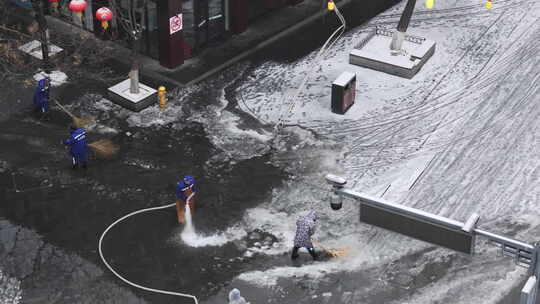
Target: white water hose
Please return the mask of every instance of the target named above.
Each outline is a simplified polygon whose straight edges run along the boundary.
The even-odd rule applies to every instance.
[[[130,213],[120,218],[107,227],[100,237],[98,247],[99,253],[102,260],[106,267],[115,275],[120,279],[126,283],[132,286],[146,291],[175,296],[190,298],[194,300],[195,304],[199,304],[197,298],[193,295],[176,292],[157,289],[146,287],[132,282],[123,277],[112,268],[106,260],[103,254],[102,249],[102,242],[105,236],[110,229],[120,222],[131,216],[141,213],[156,210],[163,209],[175,206],[175,202],[170,204],[149,208],[141,209]],[[193,192],[187,199],[188,202],[194,194]]]

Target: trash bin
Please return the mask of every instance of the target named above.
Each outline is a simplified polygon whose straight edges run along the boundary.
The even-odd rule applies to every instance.
[[[332,84],[331,109],[333,113],[343,114],[353,105],[355,101],[356,85],[356,74],[348,72],[343,72]]]

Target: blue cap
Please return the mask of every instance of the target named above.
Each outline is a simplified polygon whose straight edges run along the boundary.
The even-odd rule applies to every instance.
[[[184,176],[184,179],[183,177],[184,182],[190,183],[194,183],[195,180],[194,179],[192,176]]]

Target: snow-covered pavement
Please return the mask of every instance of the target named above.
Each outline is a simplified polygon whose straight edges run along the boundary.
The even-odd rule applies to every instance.
[[[425,250],[431,245],[362,224],[358,220],[358,207],[348,201],[340,212],[330,210],[322,176],[330,170],[347,176],[354,189],[464,222],[473,211],[481,214],[480,227],[532,242],[540,237],[537,204],[540,197],[539,174],[540,157],[538,92],[539,88],[539,29],[540,5],[533,1],[495,1],[493,10],[485,10],[483,1],[436,1],[434,10],[428,12],[419,1],[409,29],[409,33],[435,40],[437,44],[435,54],[411,81],[348,64],[348,53],[375,25],[392,30],[405,3],[382,14],[365,26],[349,31],[325,57],[297,101],[294,112],[287,115],[287,123],[300,125],[287,129],[300,139],[296,147],[275,158],[277,162],[287,160],[289,169],[298,176],[285,189],[276,189],[272,201],[246,213],[245,222],[278,235],[282,245],[274,253],[289,251],[296,217],[311,208],[322,212],[321,227],[316,237],[327,247],[348,247],[351,251],[346,258],[299,267],[280,267],[240,274],[237,283],[276,288],[280,279],[306,276],[306,280],[319,280],[333,274],[358,273],[370,268],[379,274],[372,279],[392,282],[384,275],[392,262]],[[407,294],[393,300],[397,303],[499,303],[513,289],[517,289],[527,273],[488,244],[479,241],[476,256],[469,259],[445,249],[437,249],[416,259],[417,267],[426,270],[433,261],[440,264],[446,259],[453,260],[428,284],[410,285]],[[292,64],[268,62],[251,70],[236,90],[242,109],[265,122],[276,122],[284,105],[284,93],[288,93],[300,82],[316,52]],[[357,73],[357,103],[343,116],[330,113],[330,84],[343,70]],[[362,297],[381,289],[376,281],[363,287]],[[414,269],[401,269],[393,277],[408,273],[414,277]],[[375,297],[361,298],[367,303],[382,303]],[[353,293],[350,303],[359,303],[360,296]]]

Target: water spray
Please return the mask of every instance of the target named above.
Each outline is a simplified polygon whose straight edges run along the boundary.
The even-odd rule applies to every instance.
[[[185,209],[186,207],[185,218],[185,224],[184,229],[181,235],[183,240],[184,239],[195,239],[197,235],[194,228],[192,219],[191,210],[189,203],[186,203]],[[189,197],[188,200],[189,202]]]

